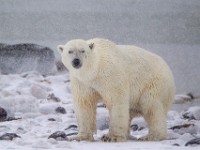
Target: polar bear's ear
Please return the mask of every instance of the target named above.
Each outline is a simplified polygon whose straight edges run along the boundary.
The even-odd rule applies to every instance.
[[[57,48],[60,53],[62,53],[64,49],[64,46],[62,45],[58,45]]]
[[[94,47],[94,43],[90,43],[89,46],[90,49],[92,50]]]

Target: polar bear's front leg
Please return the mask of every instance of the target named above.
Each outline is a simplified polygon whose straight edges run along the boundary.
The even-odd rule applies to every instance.
[[[125,97],[118,97],[115,101],[109,111],[110,117],[110,122],[109,133],[101,138],[102,141],[107,142],[119,142],[126,141],[128,137],[129,123],[129,104],[127,99],[125,98],[128,96],[123,96]]]
[[[72,90],[74,102],[75,112],[78,124],[79,130],[78,134],[70,139],[71,140],[75,140],[80,141],[82,140],[93,141],[93,133],[96,132],[96,106],[98,98],[99,98],[97,93],[91,89],[87,87],[86,87],[78,81],[77,80],[73,80],[72,83]]]
[[[95,104],[88,101],[89,100],[82,97],[80,97],[76,99],[74,103],[75,108],[75,112],[78,124],[79,131],[77,135],[71,138],[70,140],[82,141],[83,140],[89,141],[93,141],[93,134],[96,130],[96,102]]]

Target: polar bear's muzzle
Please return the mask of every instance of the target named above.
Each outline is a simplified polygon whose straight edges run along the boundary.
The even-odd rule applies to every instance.
[[[82,65],[80,59],[76,58],[74,60],[73,58],[72,65],[73,67],[77,69],[81,67]]]

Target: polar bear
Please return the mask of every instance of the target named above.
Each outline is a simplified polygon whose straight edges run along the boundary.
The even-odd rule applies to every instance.
[[[71,140],[86,140],[93,141],[93,133],[96,132],[96,106],[99,101],[103,101],[106,105],[109,111],[110,120],[109,133],[101,137],[102,141],[114,142],[115,141],[126,141],[129,137],[129,129],[131,120],[135,117],[139,116],[143,116],[148,125],[149,129],[149,134],[139,139],[142,140],[151,140],[155,141],[167,139],[166,116],[175,94],[175,86],[173,76],[171,70],[162,58],[150,52],[134,46],[122,45],[117,45],[109,40],[95,38],[87,41],[80,39],[71,40],[66,45],[58,45],[58,49],[61,55],[63,64],[66,66],[70,73],[75,110],[79,128],[79,133]]]

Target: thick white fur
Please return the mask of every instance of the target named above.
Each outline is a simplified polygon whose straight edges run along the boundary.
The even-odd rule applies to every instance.
[[[162,58],[150,52],[134,46],[122,45],[117,45],[108,40],[102,39],[92,39],[87,41],[81,40],[74,40],[70,41],[65,45],[58,46],[61,52],[62,60],[64,64],[69,70],[71,77],[71,81],[76,115],[78,121],[79,131],[78,135],[73,139],[78,140],[93,140],[93,134],[96,130],[96,106],[97,102],[102,101],[105,103],[109,111],[110,117],[110,123],[109,134],[101,138],[105,141],[124,141],[128,139],[130,122],[134,117],[142,115],[147,122],[149,127],[149,133],[147,136],[140,138],[143,140],[162,140],[167,138],[166,116],[175,94],[175,86],[172,74],[169,68]],[[78,69],[73,68],[71,64],[71,57],[79,57],[83,63],[82,67]],[[71,49],[77,52],[75,56],[70,56],[67,52]],[[85,53],[81,54],[76,51],[84,49]],[[91,50],[88,45],[93,43],[93,47]]]

